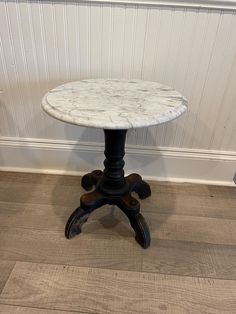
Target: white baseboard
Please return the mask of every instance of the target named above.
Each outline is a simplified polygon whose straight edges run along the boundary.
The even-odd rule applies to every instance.
[[[234,186],[233,178],[236,170],[236,152],[192,149],[166,148],[159,148],[147,146],[137,146],[127,145],[125,159],[126,163],[125,167],[126,173],[137,172],[141,174],[144,178],[161,181],[184,182],[225,185]],[[103,152],[104,148],[102,143],[93,143],[57,140],[22,138],[0,137],[0,171],[13,171],[43,173],[79,175],[83,174],[96,168],[101,169],[103,160]]]

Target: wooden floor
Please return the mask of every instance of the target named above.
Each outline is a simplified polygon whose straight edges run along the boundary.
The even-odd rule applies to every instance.
[[[99,209],[91,215],[80,236],[70,240],[64,239],[64,226],[70,214],[79,203],[80,194],[85,193],[80,186],[80,177],[12,173],[0,172],[0,314],[41,314],[94,313],[128,314],[139,313],[202,314],[207,313],[236,314],[236,188],[201,185],[164,183],[150,182],[152,189],[152,197],[142,201],[142,211],[151,229],[152,241],[150,249],[144,250],[134,241],[133,233],[124,214],[114,207],[108,206]]]

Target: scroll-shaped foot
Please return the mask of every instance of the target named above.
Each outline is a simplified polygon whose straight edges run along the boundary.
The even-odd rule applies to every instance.
[[[95,186],[102,176],[103,172],[100,170],[95,170],[83,176],[81,182],[82,187],[87,191],[91,190],[93,187],[94,186]]]
[[[139,174],[133,173],[126,177],[126,181],[129,183],[131,192],[133,191],[137,193],[140,199],[144,199],[150,196],[151,196],[151,191],[150,187],[148,183],[142,180],[142,178]]]
[[[149,247],[151,242],[150,233],[148,226],[144,218],[141,213],[135,213],[137,214],[127,215],[129,219],[130,223],[136,234],[135,238],[138,243],[145,249]]]
[[[71,215],[66,225],[65,230],[65,235],[67,239],[70,239],[77,235],[81,233],[81,229],[83,224],[87,221],[88,218],[90,213],[89,212],[84,210],[80,207],[78,207]]]
[[[144,199],[150,196],[151,196],[151,191],[150,187],[148,183],[142,180],[143,181],[138,182],[135,186],[134,184],[133,191],[137,193],[140,199]]]

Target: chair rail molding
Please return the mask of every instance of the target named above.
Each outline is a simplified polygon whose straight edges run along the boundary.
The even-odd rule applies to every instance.
[[[236,10],[236,0],[196,0],[198,1],[192,0],[186,0],[182,1],[174,0],[165,0],[161,1],[157,0],[78,0],[79,2],[92,3],[96,2],[99,3],[114,3],[119,4],[149,5],[154,6],[175,7],[197,8],[213,9],[228,10]]]

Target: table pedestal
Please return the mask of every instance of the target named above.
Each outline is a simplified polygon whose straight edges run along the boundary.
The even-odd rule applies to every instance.
[[[131,225],[135,232],[136,236],[136,240],[143,248],[147,248],[150,244],[150,236],[149,229],[143,217],[140,212],[140,202],[131,196],[131,192],[136,192],[141,200],[151,195],[150,187],[146,182],[142,180],[141,176],[137,174],[132,174],[126,177],[124,175],[124,162],[123,158],[125,154],[125,142],[127,130],[115,130],[105,129],[105,152],[104,171],[96,170],[83,176],[82,179],[82,187],[88,191],[93,189],[93,191],[82,195],[80,199],[80,206],[73,212],[68,221],[65,228],[65,236],[69,239],[81,233],[81,228],[84,222],[86,222],[90,214],[96,209],[106,204],[116,205],[125,213],[129,220]]]

